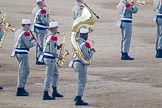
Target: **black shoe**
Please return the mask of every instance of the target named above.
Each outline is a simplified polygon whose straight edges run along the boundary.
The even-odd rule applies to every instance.
[[[58,93],[52,93],[52,97],[64,97],[62,94]]]
[[[4,87],[0,86],[0,90],[3,90],[3,88]]]
[[[75,105],[78,106],[87,106],[88,104],[88,103],[83,101],[81,98],[81,96],[76,96],[76,100]]]
[[[48,91],[44,91],[43,98],[43,100],[55,100],[55,98],[48,95]]]
[[[127,57],[122,57],[121,60],[133,60],[135,59],[129,56]]]
[[[121,61],[122,60],[133,60],[135,59],[131,57],[127,54],[129,53],[122,53]]]
[[[158,58],[162,58],[162,50],[157,50],[156,55],[155,57]]]
[[[36,65],[45,65],[45,63],[43,62],[36,61]]]
[[[23,86],[22,91],[23,92],[29,95],[29,94],[25,89]]]
[[[23,88],[18,88],[16,94],[16,96],[28,96],[30,95],[23,92]]]
[[[57,88],[58,87],[52,87],[53,89],[52,97],[64,97],[62,94],[58,93]]]

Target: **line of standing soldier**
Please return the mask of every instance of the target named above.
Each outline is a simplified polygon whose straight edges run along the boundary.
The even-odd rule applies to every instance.
[[[54,100],[56,96],[57,97],[62,97],[64,96],[57,91],[59,76],[59,72],[56,65],[56,58],[61,59],[57,53],[57,50],[62,47],[60,46],[62,45],[58,45],[57,40],[58,40],[57,33],[58,23],[56,22],[48,22],[47,12],[44,8],[44,0],[36,0],[37,6],[33,9],[34,21],[34,32],[36,32],[38,40],[32,37],[32,35],[30,29],[31,22],[30,19],[22,19],[22,27],[18,30],[15,33],[15,44],[14,49],[15,55],[19,63],[17,89],[16,96],[29,96],[29,93],[25,90],[25,86],[30,72],[28,57],[28,53],[30,48],[36,46],[36,64],[40,65],[45,64],[46,66],[46,71],[45,73],[43,100]],[[133,13],[137,13],[138,9],[137,5],[128,3],[126,0],[120,0],[119,4],[118,5],[119,12],[121,17],[117,25],[121,28],[122,37],[121,46],[121,60],[134,60],[134,58],[133,58],[128,55],[129,51],[132,33],[132,15]],[[88,105],[88,103],[83,101],[82,97],[84,93],[85,86],[87,79],[87,69],[88,65],[85,64],[74,54],[72,62],[72,66],[77,73],[78,75],[78,84],[76,92],[76,96],[74,100],[75,101],[75,105]],[[157,58],[162,58],[162,32],[161,34],[162,28],[162,1],[160,0],[154,0],[156,14],[154,20],[156,22],[157,26],[156,57]],[[95,51],[95,49],[90,47],[92,46],[87,42],[89,30],[88,29],[83,27],[82,29],[81,27],[78,33],[79,41],[80,48],[85,57],[89,58],[93,58],[92,57]],[[73,17],[75,21],[81,14],[81,12],[85,5],[84,6],[83,0],[76,0],[77,2],[73,9]],[[52,95],[51,97],[48,93],[51,83],[52,81],[52,86],[53,90]],[[44,62],[40,62],[38,59],[43,52],[44,60]],[[47,30],[48,26],[50,31],[47,35]],[[43,44],[44,41],[44,46]]]
[[[31,22],[30,19],[22,19],[22,27],[18,30],[15,33],[15,44],[14,49],[15,55],[19,63],[17,89],[16,96],[29,96],[29,93],[25,90],[25,86],[30,72],[28,57],[28,53],[30,48],[36,46],[36,64],[45,64],[46,66],[46,73],[45,73],[43,100],[54,100],[56,96],[57,97],[63,97],[63,95],[59,93],[58,92],[57,90],[59,77],[59,73],[56,64],[56,58],[61,59],[62,58],[58,56],[57,51],[57,50],[62,46],[57,44],[57,30],[58,26],[57,22],[48,22],[47,12],[44,8],[44,0],[36,0],[37,5],[38,6],[33,9],[34,21],[34,31],[36,32],[38,40],[33,37],[31,32],[30,29]],[[128,54],[131,40],[132,32],[132,15],[133,13],[137,13],[138,9],[137,5],[135,4],[131,4],[126,2],[126,0],[120,0],[119,7],[121,19],[119,20],[118,25],[121,29],[122,36],[121,47],[121,54],[122,52],[121,60],[134,60],[134,58],[130,57]],[[74,53],[74,58],[72,61],[72,66],[77,73],[78,75],[78,84],[77,89],[76,96],[74,100],[75,101],[75,105],[88,105],[88,103],[83,101],[82,97],[84,93],[85,86],[87,79],[87,69],[88,65],[84,64]],[[162,58],[162,32],[161,34],[162,26],[162,1],[160,0],[156,0],[154,1],[155,5],[155,9],[156,13],[155,18],[154,18],[157,24],[157,29],[156,54],[156,58]],[[87,42],[89,30],[88,29],[83,27],[84,28],[80,28],[78,35],[80,48],[85,57],[90,58],[92,58],[93,55],[95,51],[95,49],[90,47],[92,46]],[[85,5],[83,4],[83,0],[77,0],[77,2],[73,9],[73,16],[74,20],[78,18],[81,14],[81,12]],[[53,89],[52,96],[49,96],[48,92],[51,84],[52,81],[52,87]],[[43,52],[44,58],[44,62],[40,62],[38,59]],[[47,35],[47,27],[49,27],[50,32]],[[44,41],[44,46],[43,44]]]
[[[33,11],[34,14],[34,12],[36,13],[34,19],[34,30],[36,33],[38,37],[36,39],[34,36],[31,30],[30,31],[31,23],[30,19],[22,19],[22,27],[18,30],[15,32],[15,36],[14,47],[11,56],[16,57],[19,63],[18,75],[18,79],[16,96],[29,96],[29,94],[26,90],[25,87],[30,71],[28,57],[28,53],[30,48],[36,46],[37,46],[36,53],[37,51],[36,58],[36,64],[45,64],[43,63],[38,61],[39,56],[43,53],[44,55],[44,59],[46,67],[46,71],[44,85],[44,89],[43,100],[48,100],[55,99],[55,97],[62,97],[64,96],[59,93],[58,93],[57,89],[59,74],[55,63],[56,59],[54,58],[58,58],[57,55],[56,51],[57,47],[57,40],[55,34],[56,36],[57,26],[58,28],[57,22],[50,22],[55,24],[50,24],[50,29],[53,34],[48,35],[48,37],[46,35],[47,33],[47,28],[49,24],[48,23],[46,10],[44,9],[43,8],[44,4],[44,0],[36,0],[36,1],[38,5]],[[50,97],[48,94],[48,90],[51,83],[51,80],[53,80],[52,83],[53,92],[52,96],[54,97]],[[45,46],[45,48],[43,48],[43,42],[45,35],[47,38],[49,37],[51,37],[49,41]],[[34,42],[32,41],[35,40]],[[52,56],[54,57],[49,57]],[[44,49],[44,53],[43,51]]]
[[[30,48],[36,46],[36,64],[40,65],[45,64],[46,68],[44,84],[43,90],[44,90],[43,96],[43,100],[54,100],[56,96],[57,97],[62,97],[64,96],[57,91],[59,78],[59,72],[56,63],[56,59],[63,59],[57,54],[57,50],[59,50],[62,46],[63,45],[58,45],[57,40],[58,40],[57,33],[58,23],[56,22],[48,22],[47,12],[44,8],[44,0],[36,0],[38,6],[34,8],[32,14],[33,12],[34,18],[34,32],[36,33],[37,37],[36,39],[30,29],[31,23],[30,19],[22,19],[22,27],[18,30],[15,33],[14,49],[11,56],[16,56],[17,59],[19,63],[18,75],[18,79],[16,96],[29,96],[29,92],[26,91],[25,87],[30,71],[28,57],[28,52]],[[87,66],[89,65],[84,64],[74,53],[74,58],[72,61],[72,66],[74,69],[78,74],[78,84],[76,96],[74,100],[75,101],[75,105],[88,105],[88,103],[83,101],[82,98],[85,87],[85,86],[87,79]],[[78,32],[79,42],[80,47],[84,56],[91,59],[95,51],[95,49],[91,47],[90,43],[86,42],[88,38],[89,29],[85,28],[81,28]],[[73,11],[74,19],[76,19],[79,17],[83,7],[84,7],[83,0],[77,0],[77,4],[74,6]],[[51,83],[52,83],[53,92],[51,97],[48,92],[50,88]],[[43,60],[40,60],[41,55],[43,55]],[[49,26],[49,32],[47,35],[47,29]]]
[[[131,3],[131,4],[126,1],[128,0],[120,0],[120,1],[117,6],[117,8],[119,11],[120,16],[120,20],[118,21],[117,26],[119,26],[121,29],[122,38],[121,43],[121,60],[134,60],[134,58],[130,57],[128,54],[130,46],[131,39],[132,35],[132,15],[133,13],[137,13],[138,11],[138,7],[135,2],[135,1]],[[155,57],[158,58],[162,58],[162,0],[154,0],[154,9],[156,14],[154,18],[154,22],[155,21],[157,26],[156,43],[155,47],[156,51],[156,53]]]

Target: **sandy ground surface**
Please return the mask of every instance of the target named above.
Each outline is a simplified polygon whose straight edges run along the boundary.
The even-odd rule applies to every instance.
[[[88,70],[88,80],[85,93],[84,98],[90,105],[86,108],[162,108],[162,59],[156,59],[155,56],[156,25],[153,21],[154,12],[153,11],[153,0],[147,0],[145,7],[139,7],[139,11],[138,14],[134,15],[133,28],[133,34],[131,46],[130,53],[136,59],[133,61],[121,61],[120,58],[120,29],[116,27],[116,23],[119,17],[118,13],[116,9],[116,1],[112,0],[88,0],[86,1],[102,19],[96,21],[94,32],[88,36],[95,41],[95,47],[97,51],[94,57],[93,63],[91,65]],[[59,90],[66,97],[52,101],[42,101],[42,83],[43,85],[45,66],[35,66],[35,49],[33,48],[30,53],[30,61],[31,73],[28,82],[26,86],[31,95],[28,97],[15,97],[17,79],[17,75],[18,63],[16,59],[10,58],[10,53],[12,48],[13,42],[13,33],[7,33],[3,46],[0,50],[0,83],[5,89],[0,91],[0,108],[75,108],[73,100],[75,96],[77,76],[73,69],[67,67],[68,62],[71,58],[71,54],[67,59],[64,67],[59,69],[60,71],[60,79]],[[71,11],[72,7],[75,3],[75,0],[46,0],[48,5],[51,9],[51,14],[59,23],[59,28],[60,32],[67,34],[67,40],[66,47],[71,53],[71,46],[70,37],[71,29],[73,21]],[[10,0],[0,0],[0,11],[7,13],[7,19],[16,27],[14,28],[19,28],[21,23],[21,18],[32,18],[31,12],[35,5],[35,0],[18,0],[14,1]],[[60,43],[63,36],[60,36]]]

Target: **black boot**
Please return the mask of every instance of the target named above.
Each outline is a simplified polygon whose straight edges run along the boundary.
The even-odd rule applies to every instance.
[[[0,86],[0,90],[3,90],[3,88],[4,87]]]
[[[162,58],[162,50],[157,50],[156,54],[156,58]]]
[[[75,105],[77,106],[82,105],[80,106],[84,106],[88,105],[88,103],[83,101],[81,98],[81,96],[76,96],[75,101],[76,99]]]
[[[52,96],[55,97],[64,97],[62,94],[58,93],[57,88],[58,87],[53,87],[52,86],[53,90]]]
[[[48,91],[44,91],[43,98],[43,100],[54,100],[55,98],[48,95]]]
[[[25,89],[23,86],[22,91],[23,92],[29,95],[29,94]]]
[[[29,94],[24,93],[23,88],[17,88],[17,91],[16,96],[29,96]]]
[[[127,54],[129,53],[123,53],[122,51],[122,55],[121,60],[133,60],[135,59],[131,57]]]

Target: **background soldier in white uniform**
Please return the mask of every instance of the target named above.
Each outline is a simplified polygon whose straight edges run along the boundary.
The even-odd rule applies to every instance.
[[[76,100],[75,105],[88,105],[88,103],[83,101],[82,98],[84,92],[85,86],[87,79],[87,69],[88,65],[84,64],[79,58],[78,59],[74,53],[73,66],[72,66],[74,69],[78,74],[78,84],[77,89],[76,96],[74,100],[75,102]],[[79,42],[80,48],[83,54],[86,58],[92,58],[93,54],[94,54],[95,50],[94,48],[91,48],[90,44],[87,42],[85,41],[88,39],[88,35],[89,31],[87,28],[81,28],[79,32],[80,32],[79,35],[80,35],[79,38]]]
[[[22,28],[21,28],[15,32],[15,51],[16,57],[19,63],[18,75],[18,79],[17,90],[16,96],[28,96],[29,94],[25,89],[25,85],[27,81],[30,71],[28,59],[28,52],[30,48],[36,46],[37,43],[36,42],[32,42],[31,37],[31,35],[29,31],[30,26],[31,22],[30,19],[22,19]]]
[[[44,59],[46,66],[46,70],[44,84],[44,89],[43,100],[54,100],[56,96],[57,97],[63,97],[63,95],[59,94],[57,90],[59,77],[59,72],[57,68],[56,62],[56,58],[60,59],[62,59],[58,56],[57,51],[61,46],[62,45],[58,46],[57,42],[57,38],[56,34],[57,34],[58,23],[56,22],[50,22],[49,26],[50,30],[49,34],[47,35],[44,47]],[[48,95],[48,93],[51,83],[52,80],[52,86],[53,90],[52,97]]]
[[[132,4],[128,3],[127,0],[121,0],[118,5],[117,7],[119,11],[119,13],[121,17],[122,18],[118,21],[118,25],[121,29],[122,36],[121,47],[121,54],[122,52],[121,60],[134,60],[134,58],[131,58],[128,54],[130,46],[131,39],[132,35],[132,15],[133,13],[137,13],[138,9],[137,5],[132,2]]]
[[[84,7],[83,0],[76,0],[77,2],[75,6],[73,7],[72,11],[74,20],[78,18],[81,14],[81,12]]]
[[[156,58],[162,58],[162,1],[160,0],[154,0],[154,9],[156,12],[156,14],[154,20],[156,22],[157,26],[157,32],[156,47]]]
[[[44,0],[36,0],[37,4],[37,5],[33,10],[32,12],[34,16],[34,30],[37,35],[40,47],[37,45],[36,50],[36,64],[41,65],[45,63],[43,63],[38,61],[38,59],[42,52],[43,48],[43,39],[47,33],[48,21],[47,12],[44,8],[45,4],[44,5]]]

